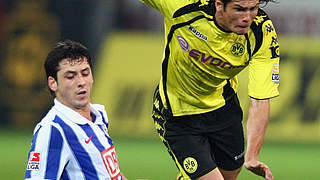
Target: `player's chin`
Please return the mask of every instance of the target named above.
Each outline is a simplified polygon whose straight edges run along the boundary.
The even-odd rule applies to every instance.
[[[247,33],[249,29],[249,27],[236,27],[233,32],[239,35],[243,35]]]
[[[78,108],[80,109],[86,107],[89,103],[89,99],[87,98],[80,98],[82,99],[77,99],[74,103],[77,109]]]

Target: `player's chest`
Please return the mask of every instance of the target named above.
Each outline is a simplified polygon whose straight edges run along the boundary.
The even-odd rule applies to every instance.
[[[85,124],[87,125],[82,125],[75,131],[77,134],[77,138],[67,137],[70,149],[73,155],[73,159],[77,160],[78,163],[81,168],[85,169],[98,171],[110,176],[110,177],[114,178],[118,177],[120,172],[118,160],[116,153],[115,148],[111,139],[108,134],[106,125],[102,124],[103,125],[91,125]]]
[[[180,28],[176,30],[172,38],[173,47],[177,47],[174,50],[174,55],[182,57],[177,59],[185,61],[188,63],[192,62],[196,64],[201,67],[214,71],[216,71],[232,75],[232,74],[236,73],[241,70],[248,65],[249,59],[247,43],[247,38],[243,35],[237,35],[233,33],[228,33],[222,32],[214,26],[214,22],[210,23],[205,23],[197,22]]]

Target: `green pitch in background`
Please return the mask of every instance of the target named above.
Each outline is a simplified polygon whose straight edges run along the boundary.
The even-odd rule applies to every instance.
[[[127,177],[131,180],[141,179],[156,180],[175,180],[177,173],[177,169],[166,151],[164,147],[158,139],[138,138],[113,138],[120,163],[120,168]],[[320,144],[298,144],[276,143],[266,142],[261,153],[262,161],[266,162],[271,168],[276,180],[319,180]],[[1,149],[0,160],[0,180],[19,180],[24,179],[24,174],[26,166],[27,157],[27,153],[30,148],[32,132],[13,132],[1,129],[0,132],[0,145]],[[239,180],[264,180],[244,169],[240,172]]]

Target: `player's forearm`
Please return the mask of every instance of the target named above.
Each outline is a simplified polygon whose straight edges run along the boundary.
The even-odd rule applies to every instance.
[[[259,155],[263,142],[266,129],[268,124],[269,118],[269,113],[270,109],[269,100],[259,100],[251,99],[251,104],[249,110],[248,119],[246,129],[247,144],[246,161],[257,160],[259,159]]]

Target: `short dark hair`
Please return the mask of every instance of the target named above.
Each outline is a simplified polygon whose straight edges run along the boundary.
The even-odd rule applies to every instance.
[[[265,5],[270,2],[276,2],[276,0],[259,0],[260,4],[265,4]],[[224,3],[224,7],[233,0],[220,0]]]
[[[70,61],[73,61],[78,60],[85,57],[86,58],[88,63],[89,63],[90,68],[92,68],[91,57],[87,48],[83,45],[81,43],[69,40],[63,40],[65,41],[60,41],[56,43],[52,50],[49,53],[45,61],[44,66],[46,73],[47,80],[49,76],[50,76],[57,80],[57,73],[59,70],[59,64],[62,60],[67,59]],[[51,91],[50,89],[51,94],[55,94]]]

